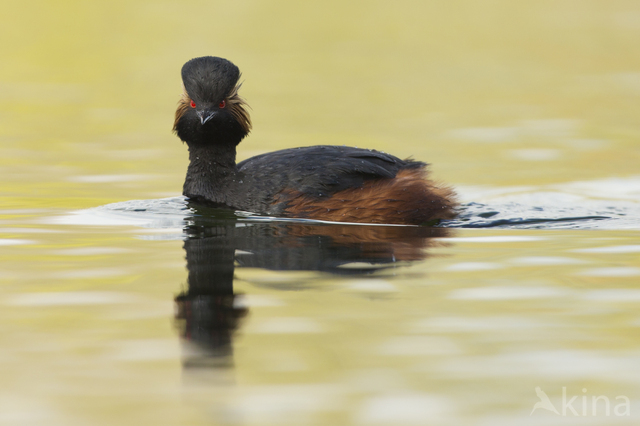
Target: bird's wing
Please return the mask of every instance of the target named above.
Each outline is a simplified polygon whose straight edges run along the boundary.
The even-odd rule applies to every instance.
[[[250,158],[238,164],[239,171],[253,178],[258,185],[262,181],[269,184],[274,185],[273,190],[280,190],[284,188],[317,196],[326,196],[344,189],[361,186],[365,180],[380,178],[393,178],[401,168],[413,168],[424,167],[425,163],[408,160],[402,160],[396,157],[379,151],[339,146],[314,146],[301,148],[288,149],[269,153]]]

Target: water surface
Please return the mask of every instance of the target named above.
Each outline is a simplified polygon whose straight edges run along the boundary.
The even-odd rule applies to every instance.
[[[0,325],[0,425],[362,425],[637,424],[640,414],[639,337],[640,269],[640,102],[640,9],[634,2],[395,2],[268,2],[256,1],[175,3],[134,1],[97,5],[43,1],[7,4],[0,19],[3,65],[0,69]],[[327,143],[373,148],[430,162],[434,179],[453,185],[461,196],[460,218],[433,228],[314,223],[200,209],[186,204],[180,194],[187,163],[186,149],[170,131],[181,87],[179,69],[187,59],[207,54],[228,57],[243,70],[243,93],[252,107],[254,131],[239,147],[238,160],[276,149]]]

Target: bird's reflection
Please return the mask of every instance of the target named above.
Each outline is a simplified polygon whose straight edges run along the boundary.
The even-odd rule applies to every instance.
[[[447,228],[394,226],[379,226],[294,222],[261,221],[238,217],[229,211],[191,206],[196,213],[187,220],[185,245],[188,273],[187,289],[175,298],[177,309],[176,317],[185,347],[190,348],[185,353],[184,366],[231,365],[232,337],[248,310],[239,304],[233,289],[234,271],[236,267],[248,267],[275,270],[297,270],[318,271],[339,274],[370,274],[382,269],[395,266],[400,262],[411,262],[426,259],[428,247],[438,243],[433,239],[447,236]]]

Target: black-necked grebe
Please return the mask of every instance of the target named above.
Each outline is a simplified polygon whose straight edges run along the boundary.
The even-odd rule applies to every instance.
[[[402,224],[423,224],[454,217],[454,193],[450,188],[437,185],[427,178],[426,163],[409,159],[403,160],[380,151],[339,146],[314,146],[281,150],[253,157],[236,164],[236,147],[252,128],[245,101],[238,95],[240,73],[238,67],[226,59],[207,56],[190,60],[182,67],[182,77],[185,90],[175,115],[174,130],[182,141],[188,144],[190,161],[182,193],[193,201],[223,206],[267,215],[347,222]]]

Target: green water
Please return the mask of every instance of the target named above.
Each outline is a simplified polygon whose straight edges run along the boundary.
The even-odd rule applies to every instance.
[[[377,255],[393,253],[396,262],[370,274],[337,274],[324,269],[272,270],[240,263],[252,245],[238,247],[233,284],[237,317],[224,355],[210,356],[186,337],[174,298],[189,287],[181,225],[115,222],[110,215],[83,221],[77,210],[135,199],[154,199],[179,196],[187,164],[186,149],[170,131],[181,88],[179,69],[192,56],[217,55],[233,60],[243,71],[242,94],[251,106],[254,131],[239,147],[238,159],[277,149],[324,143],[374,148],[431,162],[433,176],[458,188],[462,200],[505,206],[512,202],[534,206],[622,206],[637,213],[640,196],[640,52],[640,5],[628,1],[482,2],[200,2],[37,2],[5,4],[0,19],[2,66],[0,70],[0,371],[0,425],[356,425],[637,424],[640,413],[640,314],[640,228],[638,218],[604,229],[454,229],[449,235],[415,244],[380,239],[379,231],[341,230],[332,237],[336,245],[373,242]],[[291,227],[290,235],[320,238],[327,229]],[[537,387],[544,391],[559,414],[538,407]],[[272,242],[297,253],[276,226]],[[355,269],[376,263],[369,260],[340,266]],[[572,408],[563,407],[563,388]]]

